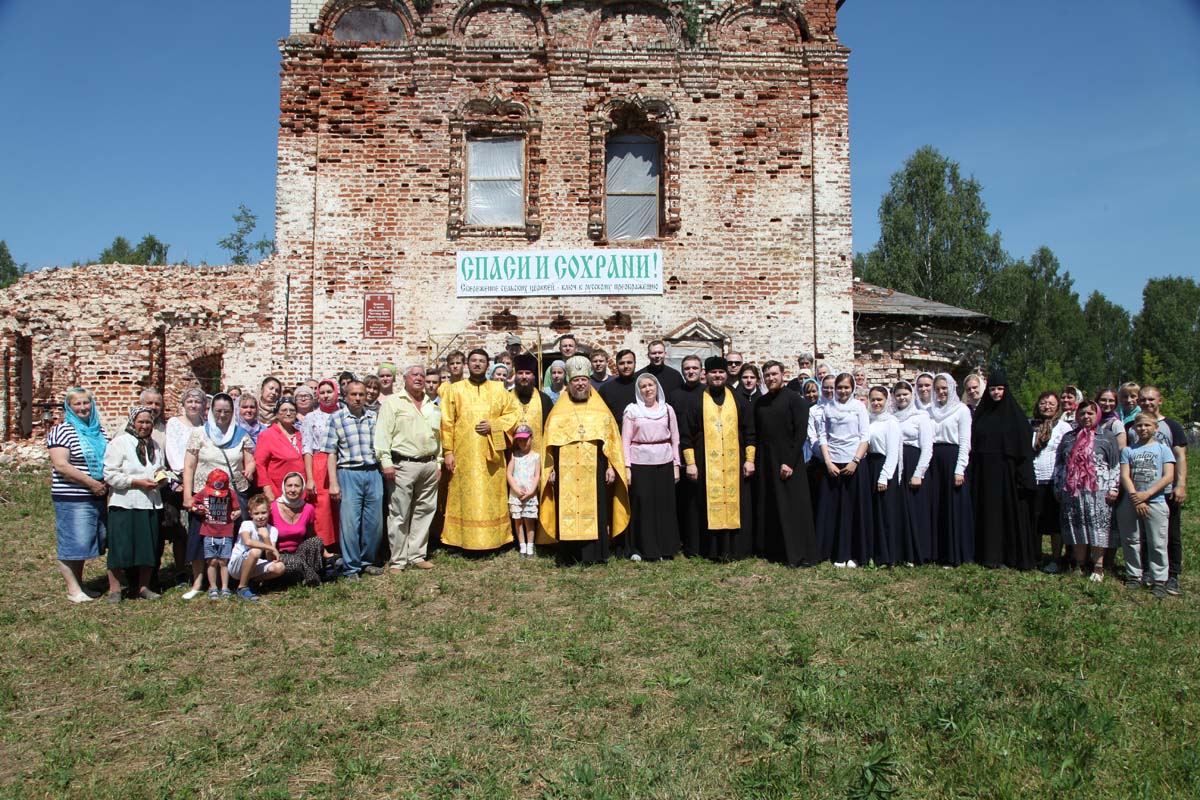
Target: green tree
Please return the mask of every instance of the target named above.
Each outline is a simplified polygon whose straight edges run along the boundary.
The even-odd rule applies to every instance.
[[[1008,260],[1001,245],[999,234],[988,231],[989,215],[982,200],[980,184],[973,178],[962,178],[959,165],[928,145],[917,150],[893,176],[879,207],[880,239],[870,253],[855,258],[855,271],[863,280],[951,305],[988,312],[989,289],[996,274]]]
[[[115,237],[111,245],[103,250],[95,261],[89,263],[109,264],[116,263],[138,265],[166,265],[169,246],[152,234],[146,234],[136,247],[131,246],[129,240],[122,236]]]
[[[1089,395],[1105,387],[1117,387],[1120,383],[1133,379],[1137,368],[1131,316],[1126,309],[1110,301],[1098,291],[1093,291],[1083,308],[1084,327],[1085,333],[1079,347],[1077,378]]]
[[[1178,411],[1183,418],[1194,419],[1200,416],[1200,287],[1194,279],[1181,276],[1149,279],[1143,288],[1142,309],[1133,322],[1134,341],[1142,356],[1141,370],[1145,381],[1148,373],[1153,372],[1155,384],[1178,405]]]
[[[27,270],[27,264],[18,264],[13,257],[5,240],[0,240],[0,289],[16,283]]]
[[[235,231],[218,241],[218,246],[230,253],[230,262],[237,265],[249,264],[251,252],[257,253],[261,259],[275,252],[274,241],[266,237],[252,242],[251,238],[257,224],[257,216],[244,204],[239,204],[238,211],[233,215]]]

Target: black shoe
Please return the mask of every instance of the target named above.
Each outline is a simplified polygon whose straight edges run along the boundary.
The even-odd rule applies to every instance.
[[[361,571],[361,573],[369,576],[378,576],[384,574],[384,570],[377,566],[373,565],[366,565]]]
[[[1140,579],[1131,578],[1124,581],[1124,587],[1128,589],[1135,590],[1141,588],[1141,583]]]
[[[1162,599],[1168,596],[1168,592],[1165,583],[1159,583],[1157,582],[1153,585],[1152,590],[1153,596],[1157,598]]]
[[[1175,596],[1179,596],[1181,593],[1177,576],[1170,576],[1165,585],[1166,592],[1170,595]]]

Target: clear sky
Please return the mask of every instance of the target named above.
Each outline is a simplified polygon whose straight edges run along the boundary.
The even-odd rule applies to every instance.
[[[1056,252],[1083,295],[1096,288],[1136,312],[1145,277],[1170,274],[1200,275],[1200,1],[1020,0],[1005,2],[849,0],[840,13],[839,38],[853,50],[850,63],[851,149],[856,250],[868,250],[878,237],[877,208],[890,176],[920,145],[931,144],[980,181],[992,220],[1010,254],[1023,257],[1044,243]],[[227,257],[215,243],[233,229],[232,214],[242,202],[260,216],[260,231],[270,234],[273,216],[279,56],[276,41],[288,32],[288,0],[207,0],[200,2],[0,0],[0,232],[17,260],[38,267],[94,257],[120,233],[133,241],[150,232],[171,245],[171,258],[222,264]]]

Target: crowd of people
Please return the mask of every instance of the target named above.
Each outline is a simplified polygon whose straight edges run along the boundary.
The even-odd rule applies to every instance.
[[[154,598],[178,581],[183,599],[237,597],[254,602],[263,583],[290,578],[311,585],[432,567],[431,542],[468,553],[490,553],[513,546],[521,558],[552,552],[560,563],[597,563],[613,557],[652,562],[684,555],[725,561],[755,556],[801,568],[831,561],[838,568],[977,564],[1049,572],[1081,571],[1097,582],[1115,570],[1115,550],[1122,549],[1126,587],[1148,586],[1159,597],[1180,593],[1180,507],[1186,499],[1186,438],[1179,422],[1162,417],[1159,389],[1130,383],[1086,397],[1074,386],[1041,394],[1030,418],[1019,407],[1002,373],[967,375],[961,395],[952,375],[924,373],[886,385],[868,386],[862,369],[839,372],[803,353],[790,381],[783,362],[745,363],[740,354],[683,358],[679,372],[667,364],[664,342],[651,341],[643,368],[631,350],[582,352],[569,333],[557,341],[561,356],[544,364],[511,335],[502,353],[454,351],[438,366],[380,364],[372,375],[307,381],[288,389],[270,376],[254,391],[236,386],[210,396],[196,387],[183,392],[178,414],[165,418],[162,393],[147,388],[111,440],[89,391],[77,387],[65,393],[63,421],[48,432],[59,564],[71,602],[97,599],[83,584],[84,561],[106,555],[109,603]],[[169,542],[176,572],[159,568]]]

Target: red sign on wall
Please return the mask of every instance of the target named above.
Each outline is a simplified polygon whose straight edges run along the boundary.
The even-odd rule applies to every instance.
[[[389,339],[394,337],[393,294],[389,293],[368,293],[364,295],[363,318],[363,337],[369,339]]]

